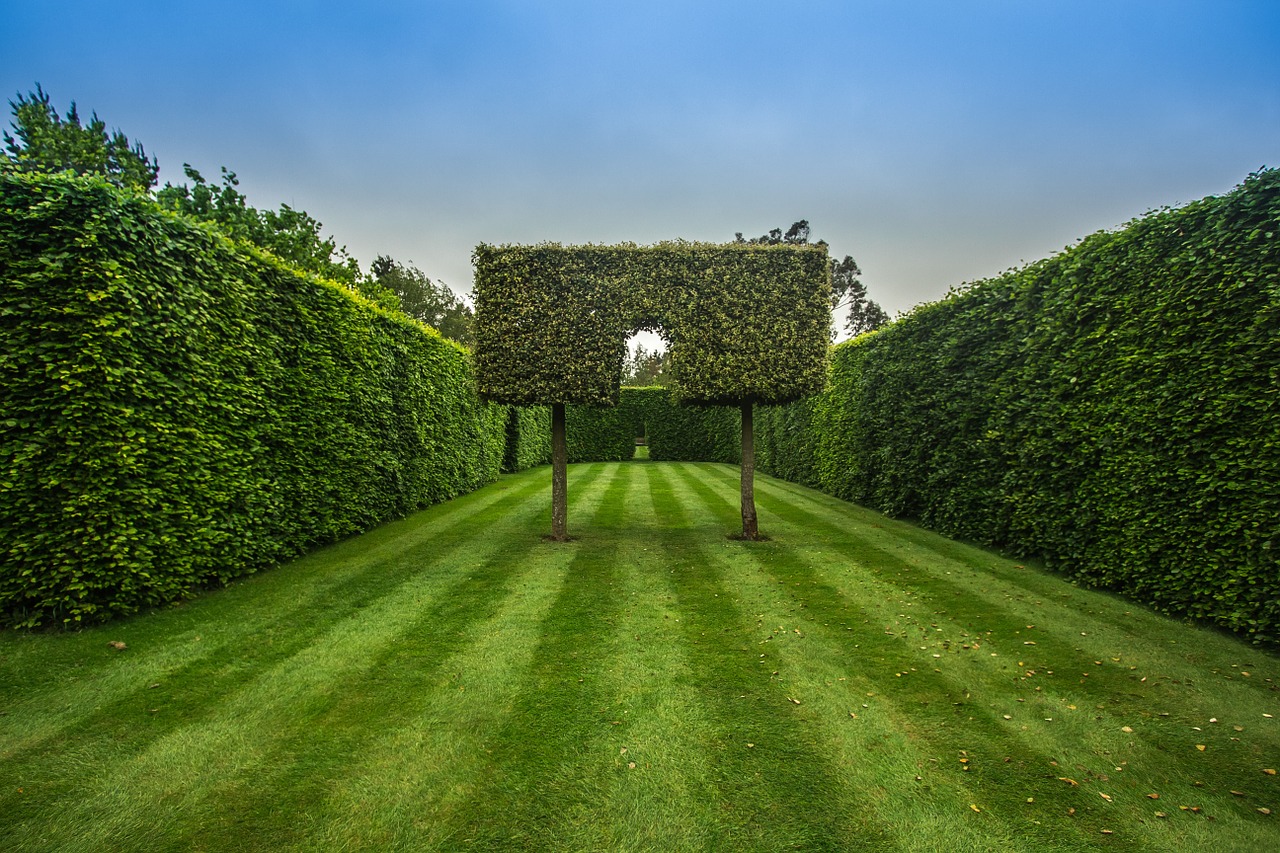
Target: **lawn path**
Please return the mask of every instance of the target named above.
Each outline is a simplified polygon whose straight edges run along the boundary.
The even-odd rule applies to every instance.
[[[1208,851],[1280,849],[1279,796],[1280,723],[1277,657],[1214,632],[1194,629],[1024,565],[766,476],[756,480],[763,543],[736,542],[738,470],[725,464],[643,462],[570,466],[570,543],[549,543],[549,471],[528,471],[184,604],[74,634],[0,634],[0,850],[529,850]]]

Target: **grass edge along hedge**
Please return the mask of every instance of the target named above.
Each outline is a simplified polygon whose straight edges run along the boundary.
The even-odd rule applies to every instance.
[[[218,584],[490,482],[503,462],[507,408],[479,401],[472,362],[465,350],[414,321],[379,308],[339,286],[295,271],[268,255],[92,178],[0,175],[0,622],[25,627],[97,621],[182,598],[198,588]]]
[[[1084,583],[1120,592],[1166,613],[1207,621],[1265,643],[1280,640],[1280,218],[1280,171],[1264,169],[1227,194],[1152,213],[1115,232],[1099,232],[1053,257],[969,286],[882,329],[834,348],[827,390],[817,397],[761,413],[761,469],[955,536],[1034,557]]]

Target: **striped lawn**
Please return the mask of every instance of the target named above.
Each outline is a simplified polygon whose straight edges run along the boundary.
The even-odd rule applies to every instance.
[[[507,850],[1280,851],[1280,666],[1275,655],[1070,584],[1036,569],[764,476],[756,480],[763,544],[731,541],[737,522],[737,468],[713,464],[632,462],[570,466],[570,544],[548,543],[550,471],[532,470],[177,607],[74,634],[0,634],[0,850]]]

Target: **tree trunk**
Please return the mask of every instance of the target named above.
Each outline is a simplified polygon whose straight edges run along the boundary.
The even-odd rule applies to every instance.
[[[742,539],[752,541],[759,539],[756,509],[754,501],[754,466],[753,404],[748,400],[741,403],[741,495]]]
[[[551,539],[555,541],[567,541],[569,537],[567,533],[567,453],[565,433],[565,404],[556,402],[552,407],[552,529]]]

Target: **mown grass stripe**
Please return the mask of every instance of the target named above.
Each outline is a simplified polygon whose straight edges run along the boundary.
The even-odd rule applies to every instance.
[[[741,546],[719,537],[699,542],[697,558],[677,575],[676,591],[685,640],[707,714],[718,722],[719,791],[728,811],[722,826],[724,845],[744,849],[896,849],[895,844],[857,794],[845,786],[828,741],[815,728],[807,709],[794,703],[792,694],[761,665],[753,636],[758,633],[757,620],[741,608],[738,588],[744,563]],[[665,484],[674,500],[655,497],[655,506],[681,507],[691,504],[723,524],[732,518],[736,508],[707,493],[696,479],[677,475]],[[685,469],[660,468],[660,476]]]
[[[605,675],[612,660],[611,630],[618,618],[620,603],[616,594],[616,542],[591,533],[578,534],[570,524],[570,533],[580,539],[558,546],[574,549],[564,582],[548,612],[528,670],[505,723],[469,797],[446,818],[444,833],[459,848],[473,850],[551,849],[582,808],[597,809],[600,789],[593,781],[611,771],[607,757],[592,749],[593,734],[607,725],[600,710],[608,705]],[[593,507],[578,506],[576,515],[588,517],[588,528],[606,527],[617,514],[628,482],[620,473],[620,463],[598,463],[608,482],[603,499]]]
[[[278,732],[294,733],[297,721],[318,718],[333,700],[331,684],[343,684],[346,696],[378,667],[378,656],[417,629],[447,652],[454,628],[463,629],[468,618],[480,618],[492,606],[501,581],[519,566],[519,538],[501,537],[470,543],[470,549],[422,553],[422,545],[410,549],[397,559],[401,569],[378,585],[377,598],[320,613],[314,624],[298,631],[290,647],[249,667],[236,659],[223,664],[232,674],[219,678],[197,670],[180,673],[196,695],[167,697],[157,690],[146,695],[161,713],[168,698],[175,713],[160,718],[139,706],[118,708],[109,730],[99,735],[100,762],[124,766],[107,776],[85,775],[81,756],[69,756],[65,777],[45,793],[56,802],[60,794],[78,796],[87,785],[101,791],[92,813],[67,815],[71,835],[48,849],[76,849],[79,824],[98,826],[98,836],[118,829],[120,850],[135,842],[144,850],[170,830],[165,803],[188,809],[209,798],[261,806],[246,790],[276,772],[273,757],[289,745],[280,742]],[[541,514],[539,504],[525,502],[517,515],[494,519],[498,526],[528,525]],[[217,790],[201,783],[212,768],[223,777]],[[146,822],[144,837],[138,840],[129,820]],[[127,728],[130,734],[113,742],[108,735]],[[311,734],[299,731],[293,738],[305,744]],[[214,694],[207,681],[219,682],[223,691]],[[306,775],[313,782],[320,778],[314,766]],[[129,743],[137,741],[142,747],[131,756]],[[139,807],[153,797],[155,809]],[[194,715],[180,711],[188,706],[199,709]],[[466,602],[482,609],[469,612]]]
[[[1187,736],[1188,727],[1174,735],[1169,729],[1174,723],[1163,725],[1164,735],[1158,743],[1143,743],[1142,737],[1121,733],[1125,718],[1132,722],[1140,716],[1130,707],[1125,717],[1114,713],[1115,696],[1109,696],[1106,679],[1094,679],[1087,687],[1076,689],[1050,684],[1043,690],[1025,685],[1026,704],[1000,709],[1012,711],[1013,721],[1003,725],[1007,732],[992,731],[992,725],[1000,726],[994,704],[989,709],[981,698],[970,703],[968,689],[991,696],[1007,695],[1010,685],[996,674],[994,664],[981,652],[958,657],[969,665],[958,669],[949,660],[944,664],[955,677],[945,679],[940,689],[945,689],[946,683],[967,685],[964,704],[975,714],[969,721],[957,720],[959,733],[976,743],[995,742],[1010,735],[1026,749],[1043,752],[1042,767],[1055,757],[1075,756],[1069,764],[1065,760],[1058,765],[1084,782],[1078,806],[1081,812],[1097,810],[1103,801],[1088,798],[1103,788],[1114,797],[1107,809],[1120,825],[1140,824],[1151,815],[1150,802],[1122,770],[1112,770],[1117,762],[1140,764],[1152,775],[1164,782],[1166,794],[1184,795],[1203,802],[1216,801],[1218,807],[1241,818],[1252,818],[1237,796],[1227,794],[1227,780],[1223,780],[1216,795],[1205,796],[1183,773],[1186,757],[1195,754],[1192,741],[1209,739],[1206,735]],[[902,599],[926,584],[905,565],[899,565],[899,570],[884,573],[893,577],[897,586],[871,580],[864,571],[857,579],[857,600],[872,607],[872,614],[894,631],[895,637],[887,641],[874,630],[861,645],[874,646],[889,655],[887,662],[909,678],[902,679],[902,685],[911,684],[919,697],[937,696],[940,688],[936,678],[928,676],[924,663],[928,660],[906,649],[911,644],[898,621],[888,622],[892,611],[910,609]],[[805,588],[803,605],[815,616],[822,612],[824,619],[846,618],[854,596],[816,580],[817,574],[832,567],[810,563],[807,575],[790,575]],[[806,512],[790,504],[778,504],[772,524],[787,525],[787,519],[801,518],[802,530],[819,530],[823,527]],[[1033,794],[1059,782],[1057,775],[1049,774],[1047,781],[1026,774],[1026,761],[1003,768],[1005,775],[1023,773],[1021,784]],[[1072,822],[1053,821],[1041,814],[1039,828],[1059,824],[1054,836],[1070,835]],[[1178,827],[1167,841],[1155,841],[1155,848],[1201,833]],[[1168,824],[1160,824],[1145,834],[1160,838]],[[711,481],[718,484],[722,494],[727,494],[732,484],[725,479]],[[825,610],[820,606],[825,588],[829,599],[839,599]],[[882,553],[874,563],[881,565],[897,563]],[[1163,747],[1181,743],[1183,750],[1180,756]],[[1217,740],[1220,748],[1229,745],[1224,728]],[[1255,759],[1261,759],[1256,746],[1250,751],[1240,746],[1238,753],[1252,752]],[[914,712],[909,719],[918,720],[929,717],[927,712]],[[1039,649],[1036,653],[1054,655],[1054,650]],[[1058,649],[1057,660],[1062,660],[1066,650]],[[1046,725],[1045,716],[1051,717],[1057,724]],[[1238,775],[1232,782],[1237,786],[1244,783]],[[1017,623],[1018,614],[1005,614]],[[1131,837],[1128,843],[1138,850],[1138,845]],[[982,567],[969,567],[972,572],[980,572]],[[935,610],[934,620],[944,622]],[[926,673],[918,674],[914,662]]]
[[[16,713],[0,718],[0,757],[14,758],[57,741],[66,726],[94,727],[93,708],[100,723],[108,723],[123,712],[156,701],[148,685],[181,679],[198,667],[206,670],[197,682],[215,695],[224,694],[248,667],[229,669],[224,662],[230,659],[260,659],[266,651],[279,658],[310,642],[321,623],[295,617],[303,611],[331,613],[334,608],[357,608],[408,572],[420,571],[421,561],[437,561],[470,544],[469,523],[498,523],[511,508],[524,507],[533,493],[545,487],[529,477],[512,488],[498,489],[427,509],[414,518],[393,522],[359,539],[371,547],[364,549],[353,540],[326,548],[268,574],[248,578],[217,594],[218,606],[237,609],[236,620],[188,618],[189,608],[163,611],[61,638],[55,664],[74,674],[70,682],[8,684],[1,693]],[[150,644],[150,635],[183,632],[180,643]],[[115,654],[101,637],[104,632],[130,647],[126,655]],[[24,649],[34,648],[29,637],[19,642],[12,662],[20,671]],[[80,675],[85,660],[104,663]],[[289,625],[287,632],[274,629],[283,622]],[[42,711],[38,714],[21,713],[28,708]]]

